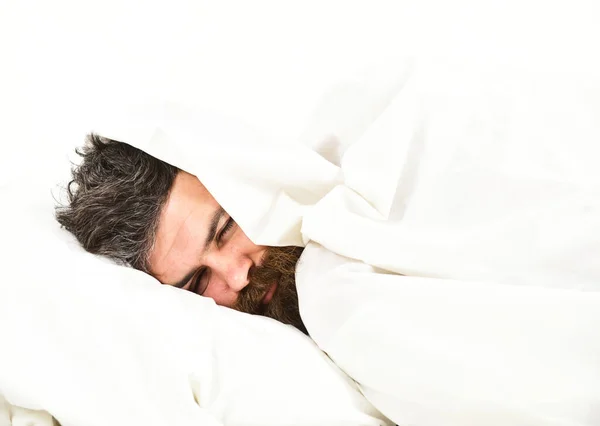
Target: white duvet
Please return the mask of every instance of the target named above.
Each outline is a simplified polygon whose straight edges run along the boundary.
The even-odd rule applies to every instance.
[[[600,339],[600,168],[600,94],[597,74],[585,72],[547,72],[510,65],[433,57],[395,62],[386,70],[387,82],[365,80],[340,86],[329,98],[353,96],[355,104],[325,104],[305,134],[321,135],[320,156],[299,146],[281,148],[260,140],[255,132],[205,113],[182,121],[182,111],[167,105],[147,121],[105,127],[101,134],[130,142],[197,175],[254,240],[268,245],[309,243],[297,273],[301,311],[311,336],[345,372],[358,382],[368,399],[395,423],[425,425],[594,425],[600,421]],[[350,120],[363,108],[372,112],[369,122],[358,126]],[[194,123],[183,131],[180,123]]]
[[[439,425],[596,425],[600,423],[600,172],[600,80],[598,74],[538,72],[511,67],[467,67],[459,61],[423,62],[365,134],[347,150],[340,163],[344,179],[303,217],[302,234],[310,240],[298,272],[301,312],[311,335],[342,369],[359,382],[368,399],[398,424]]]
[[[600,167],[600,78],[589,70],[558,72],[441,58],[417,62],[397,95],[341,158],[342,181],[303,216],[302,234],[309,242],[298,271],[301,312],[311,335],[343,370],[360,383],[368,399],[398,424],[435,425],[595,425],[600,423]]]
[[[345,183],[336,186],[303,217],[302,234],[311,242],[305,251],[298,274],[302,315],[313,338],[361,387],[370,401],[398,424],[437,425],[595,425],[600,423],[600,167],[600,81],[597,74],[543,72],[511,66],[492,66],[446,59],[418,63],[395,98],[340,160]]]

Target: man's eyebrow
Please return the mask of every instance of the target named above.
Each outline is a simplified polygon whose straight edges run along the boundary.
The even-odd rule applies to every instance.
[[[213,241],[216,235],[218,224],[221,218],[225,213],[224,209],[220,206],[214,213],[212,218],[210,224],[207,236],[204,242],[203,251],[206,251],[211,242]],[[198,269],[194,269],[187,273],[185,277],[173,285],[174,287],[181,288],[185,287],[185,286],[194,275]]]
[[[210,224],[208,233],[204,243],[203,252],[207,250],[209,245],[215,239],[218,224],[221,218],[225,213],[224,209],[220,206],[214,213]]]

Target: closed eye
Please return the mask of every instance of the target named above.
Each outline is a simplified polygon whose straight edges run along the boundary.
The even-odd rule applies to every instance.
[[[207,288],[208,278],[208,272],[206,267],[200,268],[192,279],[191,284],[188,289],[190,291],[197,294],[202,295]]]
[[[233,227],[235,225],[235,221],[230,217],[219,233],[217,237],[217,242],[221,242],[223,239],[227,234]]]
[[[201,267],[197,271],[191,278],[187,287],[183,287],[183,288],[195,293],[201,295],[205,292],[208,285],[209,280],[210,272],[209,268]],[[215,241],[220,244],[236,223],[230,216],[225,224],[216,236]]]

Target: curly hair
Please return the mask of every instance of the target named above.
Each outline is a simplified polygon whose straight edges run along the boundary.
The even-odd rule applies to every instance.
[[[128,265],[145,272],[149,272],[148,255],[153,246],[161,210],[165,203],[179,169],[160,160],[128,144],[101,137],[95,134],[89,134],[83,148],[76,149],[76,153],[82,157],[82,163],[72,168],[72,179],[67,186],[68,205],[60,205],[56,207],[56,219],[63,227],[74,235],[85,250],[91,253],[105,256],[119,263]]]

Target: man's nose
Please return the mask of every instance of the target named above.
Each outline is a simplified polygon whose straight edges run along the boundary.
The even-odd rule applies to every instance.
[[[213,268],[213,273],[216,273],[233,292],[238,292],[248,285],[249,281],[249,272],[253,264],[252,260],[247,256],[237,253],[221,253],[220,256],[216,256]]]

